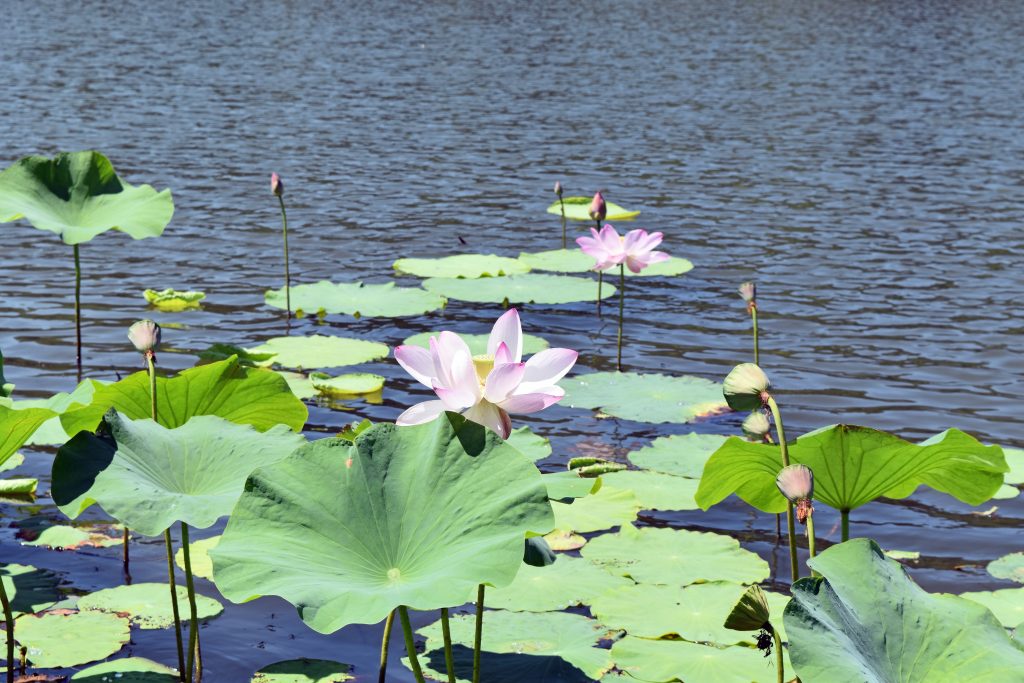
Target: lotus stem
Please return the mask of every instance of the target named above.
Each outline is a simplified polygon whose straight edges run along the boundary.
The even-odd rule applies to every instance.
[[[844,542],[849,540],[850,535],[849,516],[850,510],[840,510],[841,518],[841,541]]]
[[[449,619],[449,612],[448,608],[441,608],[441,614],[442,632],[444,644],[444,652],[446,665],[447,675],[449,683],[456,683],[453,659]]]
[[[184,681],[186,672],[182,637],[181,632],[181,624],[177,598],[175,573],[174,566],[172,540],[169,526],[164,532],[172,610],[175,631],[178,661],[179,680]]]
[[[788,499],[786,512],[788,540],[790,553],[791,580],[794,584],[799,578],[799,569],[795,538],[795,528],[793,504]],[[773,396],[768,395],[766,401],[775,422],[783,467],[789,466],[790,462],[787,443],[785,437],[783,423],[778,405]]]
[[[412,669],[417,683],[426,683],[418,660],[415,648],[411,626],[406,606],[402,605],[398,609],[403,629],[406,647]]]
[[[473,662],[473,670],[472,683],[479,683],[480,677],[480,661],[482,638],[485,589],[484,584],[479,584],[478,588],[476,606],[476,615],[474,641]]]
[[[76,360],[78,379],[81,382],[82,374],[82,345],[80,305],[81,275],[79,245],[75,244],[73,248],[75,272],[75,294],[74,305],[76,332]]]
[[[601,316],[602,295],[603,279],[603,271],[599,271],[598,291],[597,298],[597,313],[600,318]],[[602,227],[600,219],[595,220],[596,228],[599,233]]]
[[[7,683],[14,683],[15,653],[14,655],[15,644],[14,633],[15,623],[6,589],[3,583],[2,577],[0,577],[0,604],[2,604],[3,611],[6,630],[7,650]]]
[[[389,644],[390,638],[395,616],[395,610],[392,610],[389,614],[385,621],[381,649],[378,683],[385,683],[388,658]]]
[[[759,365],[759,354],[758,331],[757,311],[756,304],[750,308],[751,313],[753,336],[754,358],[754,364]]]
[[[285,274],[286,318],[290,323],[291,316],[290,299],[290,271],[288,247],[288,229],[286,211],[282,193],[278,197],[282,216],[283,232],[284,265]]]
[[[132,580],[130,572],[130,557],[129,553],[130,535],[130,530],[126,525],[123,530],[122,556],[123,572],[126,585],[131,585]]]
[[[567,226],[565,213],[564,208],[564,202],[562,198],[561,194],[559,194],[559,200],[561,213],[562,235],[562,248],[563,250],[567,248]]]
[[[624,303],[625,285],[624,264],[620,264],[620,277],[619,316],[617,343],[617,371],[622,372],[622,346],[624,315]]]
[[[190,611],[190,622],[189,645],[186,680],[190,683],[194,680],[198,682],[202,678],[201,662],[197,661],[199,648],[198,620],[193,577],[190,558],[188,525],[182,520],[181,525],[181,542],[185,567],[186,585],[188,595]]]
[[[777,683],[785,683],[784,660],[782,645],[777,629],[772,628],[772,634],[775,646],[777,658]]]

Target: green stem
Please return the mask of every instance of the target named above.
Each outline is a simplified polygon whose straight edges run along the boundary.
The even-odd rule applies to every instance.
[[[122,558],[123,572],[126,585],[131,585],[130,562],[129,543],[130,545],[130,530],[126,525],[123,530],[122,553]]]
[[[787,500],[787,529],[790,554],[791,578],[793,584],[799,577],[799,570],[795,536],[794,509],[792,503]],[[789,466],[790,462],[781,414],[777,402],[770,394],[767,398],[767,404],[772,413],[777,433],[783,467]]]
[[[179,680],[184,681],[186,672],[182,637],[181,632],[181,623],[176,590],[176,584],[173,555],[174,555],[170,529],[169,527],[164,531],[171,601],[176,640],[178,662]]]
[[[788,451],[788,446],[785,437],[783,424],[780,411],[774,397],[770,396],[766,400],[775,422],[783,467],[790,466],[790,461]]]
[[[473,662],[473,670],[472,683],[479,683],[480,677],[480,660],[482,640],[483,620],[485,589],[484,584],[479,584],[478,588],[476,606],[476,615],[474,641]]]
[[[759,355],[758,330],[757,309],[755,304],[751,309],[753,335],[754,355],[754,364],[759,364]]]
[[[444,646],[444,652],[446,665],[447,675],[449,683],[456,683],[451,640],[448,608],[441,608],[441,615],[442,631]]]
[[[599,281],[597,299],[597,311],[599,318],[601,315],[602,297],[603,275],[603,271],[599,271]],[[597,231],[600,232],[601,228],[602,228],[600,219],[595,220]]]
[[[82,343],[80,309],[81,273],[80,262],[79,245],[75,244],[73,248],[75,272],[75,296],[74,305],[76,332],[76,360],[78,376],[79,381],[81,381],[82,369]]]
[[[809,558],[814,558],[816,554],[815,547],[815,537],[813,517],[813,513],[808,514],[806,522],[808,542]]]
[[[567,237],[566,220],[564,208],[564,203],[561,195],[559,195],[559,200],[561,213],[562,233],[563,231],[562,240],[562,248],[563,250],[567,248]]]
[[[378,683],[385,683],[388,658],[389,644],[392,629],[396,611],[392,609],[385,621],[381,650]]]
[[[848,540],[850,536],[849,517],[850,510],[841,510],[841,541],[844,542]]]
[[[781,640],[777,630],[773,628],[772,633],[776,651],[777,659],[777,683],[785,683],[784,663],[784,659]]]
[[[3,611],[6,630],[7,648],[7,683],[14,683],[15,657],[15,640],[14,635],[15,623],[6,589],[1,578],[0,578],[0,604],[2,604]]]
[[[417,656],[410,622],[407,609],[404,605],[398,607],[400,617],[403,629],[406,647],[412,669],[417,683],[425,683],[421,668]]]
[[[620,283],[619,312],[619,318],[617,342],[617,371],[622,372],[622,343],[623,333],[624,311],[625,278],[624,273],[624,264],[620,264]]]
[[[192,569],[191,568],[188,525],[181,521],[181,542],[185,567],[186,585],[188,595],[190,611],[190,624],[187,672],[186,680],[190,683],[194,680],[201,681],[201,664],[197,665],[196,658],[199,646],[198,623],[197,609]]]
[[[290,299],[290,271],[288,245],[288,229],[285,205],[283,199],[283,195],[278,195],[282,215],[283,233],[284,258],[285,280],[285,286],[287,319],[290,321],[291,316]]]

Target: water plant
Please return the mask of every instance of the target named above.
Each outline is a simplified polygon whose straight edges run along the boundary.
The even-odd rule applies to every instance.
[[[565,205],[563,199],[563,189],[560,181],[556,181],[554,185],[554,191],[558,198],[558,202],[561,215],[562,237],[562,248],[563,250],[567,248],[567,235],[566,224]]]
[[[796,518],[799,523],[806,526],[809,555],[812,559],[816,555],[813,516],[813,507],[814,479],[812,470],[805,465],[797,463],[783,468],[777,476],[776,481],[777,488],[795,509]]]
[[[738,289],[739,294],[747,305],[747,312],[751,316],[752,326],[754,357],[754,364],[759,364],[758,324],[757,316],[756,287],[755,283],[751,282],[744,282]]]
[[[743,595],[732,609],[724,624],[725,628],[742,632],[757,631],[757,647],[770,655],[773,646],[775,648],[777,667],[777,683],[785,683],[785,672],[782,642],[778,632],[771,622],[771,613],[768,601],[766,596],[759,586],[753,584]]]
[[[588,209],[588,214],[591,219],[595,221],[595,228],[599,233],[602,229],[602,221],[607,217],[607,206],[601,191],[597,191],[594,196]],[[601,302],[602,298],[601,293],[603,282],[603,270],[598,270],[598,279],[597,312],[599,317],[601,314]]]
[[[270,181],[271,191],[278,199],[281,213],[282,223],[283,245],[284,277],[284,287],[286,318],[290,324],[292,309],[291,311],[290,286],[290,267],[288,249],[288,227],[285,203],[283,198],[284,192],[284,185],[277,172],[272,172]]]
[[[135,239],[160,236],[174,213],[170,190],[158,192],[148,185],[131,186],[116,175],[111,162],[96,150],[58,154],[53,160],[38,156],[24,157],[0,173],[0,223],[24,219],[38,229],[55,233],[68,245],[72,246],[75,271],[75,290],[76,362],[81,375],[82,357],[80,300],[81,280],[79,245],[110,229],[123,231]]]

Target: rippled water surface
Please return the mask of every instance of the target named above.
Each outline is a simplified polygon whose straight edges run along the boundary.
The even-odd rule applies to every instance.
[[[610,200],[644,211],[637,225],[666,232],[665,248],[696,263],[690,275],[672,280],[644,279],[629,302],[626,361],[630,369],[718,378],[749,355],[748,320],[734,288],[745,278],[759,282],[763,362],[776,384],[793,435],[840,421],[882,428],[916,440],[955,426],[989,442],[1024,447],[1021,397],[1024,393],[1024,97],[1024,6],[1011,2],[946,3],[780,2],[315,3],[302,1],[65,3],[52,0],[8,0],[0,58],[0,161],[5,165],[26,154],[93,148],[104,150],[127,181],[172,188],[177,212],[163,238],[138,242],[113,232],[83,246],[86,375],[109,380],[138,368],[124,335],[130,321],[151,314],[165,325],[164,369],[185,369],[213,341],[249,346],[285,331],[281,315],[263,305],[263,290],[280,286],[279,222],[267,178],[273,169],[285,178],[292,228],[292,273],[296,281],[392,281],[394,258],[476,252],[508,254],[559,247],[559,221],[544,213],[556,178],[574,195],[605,188]],[[18,222],[4,225],[0,274],[0,347],[21,398],[74,387],[71,248]],[[1020,548],[1024,503],[1009,499],[988,517],[941,494],[921,491],[907,501],[875,503],[853,512],[853,535],[870,535],[887,547],[923,552],[913,574],[927,589],[959,592],[1001,586],[983,571],[986,561]],[[311,634],[283,601],[272,599],[232,608],[205,628],[204,654],[211,681],[244,681],[258,665],[298,655],[336,658],[373,673],[380,630],[354,626],[330,637]],[[741,417],[727,414],[695,425],[646,426],[558,406],[528,423],[554,441],[556,462],[595,448],[620,456],[659,435],[695,430],[734,434]],[[616,328],[582,305],[522,307],[526,331],[582,351],[579,371],[610,369]],[[3,559],[67,571],[80,591],[120,582],[116,551],[60,553],[18,546],[10,523],[28,512],[58,516],[44,496],[35,507],[4,506]],[[444,313],[389,321],[330,317],[332,331],[396,344],[413,332],[441,328],[485,333],[501,307],[451,302]],[[774,519],[733,500],[708,512],[644,514],[649,523],[729,531],[784,570],[784,550],[774,546]],[[424,394],[391,361],[370,367],[389,376],[382,405],[353,404],[354,414],[313,407],[310,433],[333,430],[356,415],[387,421]],[[209,297],[201,313],[148,314],[140,292],[146,288],[201,288]],[[175,658],[168,632],[136,632],[133,652],[169,662]],[[162,543],[140,544],[135,580],[161,580]],[[47,479],[52,452],[31,456],[25,468]],[[835,542],[837,517],[822,509],[818,533]],[[307,318],[297,332],[318,329]]]

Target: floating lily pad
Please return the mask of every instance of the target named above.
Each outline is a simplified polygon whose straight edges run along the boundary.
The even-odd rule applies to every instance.
[[[893,550],[885,550],[885,555],[895,560],[900,560],[915,561],[920,559],[921,553],[917,551]]]
[[[321,281],[314,284],[297,285],[290,288],[290,298],[293,309],[300,310],[310,313],[322,310],[329,314],[347,314],[357,317],[396,317],[413,316],[443,309],[446,303],[445,298],[416,287],[396,287],[394,283],[379,284],[347,283],[334,283],[327,281]],[[265,300],[268,305],[282,310],[286,306],[284,288],[265,292]]]
[[[149,304],[160,310],[170,312],[177,312],[189,309],[200,309],[200,303],[205,297],[204,292],[194,291],[180,291],[169,289],[158,291],[151,289],[146,289],[142,294]]]
[[[544,567],[522,566],[513,582],[506,587],[486,590],[486,603],[488,607],[513,611],[529,611],[533,612],[556,611],[579,605],[589,605],[597,597],[611,590],[633,584],[629,579],[612,575],[586,560],[562,555],[553,564]],[[475,591],[466,601],[474,600]]]
[[[317,373],[313,373],[309,378],[312,385],[320,394],[332,397],[339,397],[343,398],[375,393],[381,391],[385,382],[385,377],[369,373],[351,373],[333,377],[324,377]]]
[[[388,346],[381,343],[349,338],[332,336],[313,335],[308,337],[281,337],[273,338],[261,345],[248,350],[254,353],[274,353],[273,363],[284,367],[304,369],[326,368],[355,365],[386,358],[390,352]]]
[[[1004,476],[1004,483],[1011,485],[1024,485],[1024,450],[1012,448],[1004,448],[1003,450],[1009,470]]]
[[[600,372],[566,378],[560,383],[567,393],[559,405],[575,408],[599,409],[609,416],[643,422],[656,423],[669,422],[682,423],[726,410],[727,405],[723,397],[721,384],[697,377],[613,372]]]
[[[0,353],[0,398],[5,398],[10,396],[16,386],[12,383],[8,383],[4,377],[3,370],[3,355],[1,350]]]
[[[598,279],[592,278],[532,273],[495,278],[471,280],[448,278],[431,278],[424,281],[423,286],[428,290],[454,300],[482,303],[500,303],[515,304],[526,303],[550,305],[598,300]],[[601,297],[605,299],[615,295],[615,286],[605,282],[601,290]]]
[[[538,461],[551,455],[552,451],[549,439],[536,434],[528,427],[523,426],[514,430],[508,435],[507,443],[515,448],[521,453],[533,461]]]
[[[67,550],[74,550],[85,547],[110,547],[122,543],[122,538],[117,538],[101,533],[64,525],[53,525],[42,529],[31,541],[23,541],[23,545],[44,547],[52,549]]]
[[[34,495],[38,484],[38,480],[34,478],[12,478],[10,479],[0,479],[0,495]]]
[[[596,262],[594,258],[577,249],[558,249],[534,253],[521,253],[518,258],[524,264],[534,270],[564,273],[581,273],[593,270]],[[689,260],[676,257],[671,257],[667,260],[655,263],[645,268],[639,273],[634,273],[626,268],[626,277],[663,276],[675,276],[683,274],[693,269],[693,264]],[[611,270],[612,275],[617,278],[618,270]]]
[[[564,214],[567,219],[594,223],[594,219],[589,216],[589,207],[592,201],[592,197],[574,196],[570,197],[563,197],[561,201],[556,201],[547,208],[547,213],[561,216],[564,208]],[[606,212],[605,222],[634,220],[641,212],[628,210],[615,203],[605,200]]]
[[[987,607],[1005,628],[1015,628],[1020,624],[1024,623],[1024,588],[1007,588],[994,591],[976,591],[959,594],[959,597]]]
[[[556,502],[552,504],[555,514],[555,529],[583,533],[603,530],[630,523],[635,520],[641,507],[632,491],[603,486],[596,493],[573,501],[571,504]]]
[[[94,503],[134,531],[149,536],[159,535],[173,523],[180,520],[196,528],[206,528],[230,512],[241,492],[247,476],[253,469],[281,460],[306,441],[282,425],[261,434],[250,426],[235,424],[214,416],[197,416],[176,429],[168,429],[148,420],[129,420],[119,413],[112,412],[105,421],[111,439],[83,431],[58,451],[52,470],[52,498],[62,511],[73,519]]]
[[[81,683],[176,683],[180,680],[176,670],[162,664],[146,659],[138,657],[127,657],[103,663],[85,669],[72,676],[71,680]]]
[[[376,423],[352,443],[339,438],[314,441],[280,462],[255,470],[231,515],[219,546],[211,552],[217,586],[228,599],[241,603],[257,595],[279,595],[298,607],[300,617],[313,629],[327,634],[351,623],[377,623],[399,604],[422,611],[461,604],[473,586],[483,583],[501,587],[511,582],[522,563],[526,533],[551,529],[553,521],[546,489],[534,464],[492,432],[451,412],[440,419],[408,428]]]
[[[213,576],[212,562],[208,552],[215,548],[219,543],[221,536],[218,535],[190,543],[190,564],[194,576],[212,580]],[[175,563],[184,570],[184,556],[183,551],[180,547],[175,554]]]
[[[0,472],[3,472],[15,469],[24,463],[24,455],[19,452],[12,455],[4,462],[0,466]]]
[[[741,646],[717,647],[689,642],[684,640],[655,640],[628,636],[613,644],[612,654],[617,666],[629,675],[628,679],[653,682],[688,681],[703,683],[773,683],[776,679],[776,664],[774,652],[770,658],[765,658],[757,649]],[[792,668],[786,666],[786,680],[792,679]],[[820,680],[840,680],[825,678]]]
[[[992,495],[992,500],[1006,500],[1015,498],[1020,495],[1020,490],[1014,486],[1003,484],[997,489],[996,493]]]
[[[673,435],[657,438],[648,446],[628,454],[628,459],[636,466],[642,469],[651,470],[700,480],[706,462],[714,452],[726,441],[726,437],[718,435],[690,433],[683,435]]]
[[[528,272],[531,268],[517,259],[493,255],[475,254],[460,254],[438,258],[403,258],[394,262],[393,267],[398,272],[426,278],[434,277],[475,279],[485,277],[495,277]]]
[[[263,667],[253,677],[250,683],[342,683],[356,679],[351,674],[352,669],[350,665],[328,660],[302,658],[279,662]]]
[[[477,355],[487,354],[487,346],[490,334],[481,334],[477,335],[460,333],[459,337],[467,344],[472,354]],[[527,356],[549,348],[549,343],[540,337],[524,334],[522,338],[522,353]],[[402,342],[403,345],[414,345],[429,349],[429,339],[433,336],[438,336],[439,332],[424,332],[409,337]]]
[[[1020,583],[1024,583],[1024,552],[1019,552],[1006,555],[995,560],[989,563],[987,567],[988,573],[997,578],[1008,579]]]
[[[638,529],[625,525],[618,533],[601,535],[591,540],[581,551],[582,556],[615,574],[629,577],[640,583],[685,585],[697,582],[719,580],[745,584],[758,583],[768,578],[770,571],[767,563],[756,554],[741,548],[739,542],[728,536],[713,533],[650,527]]]
[[[285,379],[291,392],[299,399],[310,399],[316,397],[318,394],[307,374],[300,372],[294,372],[282,370],[275,370],[275,372]]]
[[[129,641],[129,621],[113,614],[92,611],[75,613],[53,612],[39,616],[27,615],[17,620],[15,635],[16,642],[27,649],[27,657],[33,666],[44,669],[72,667],[103,659],[120,650],[123,645]],[[0,653],[6,653],[6,631],[0,631]]]
[[[564,471],[544,474],[543,476],[550,500],[567,502],[571,499],[577,499],[588,495],[597,493],[602,487],[603,483],[601,477],[591,478],[580,477],[577,470]]]
[[[78,602],[78,608],[83,611],[90,610],[120,614],[129,618],[132,624],[142,629],[157,629],[170,628],[174,624],[172,608],[169,598],[169,584],[155,583],[137,583],[97,591],[81,597]],[[207,620],[220,614],[224,607],[216,600],[200,594],[196,594],[197,612],[199,620]],[[180,614],[186,614],[189,609],[188,594],[185,586],[177,585],[175,590]]]
[[[698,484],[697,480],[651,471],[623,470],[602,475],[605,484],[614,488],[632,490],[641,508],[647,510],[694,510],[699,509],[694,499]]]
[[[59,579],[53,572],[27,565],[7,564],[0,567],[0,576],[9,599],[12,612],[16,619],[23,614],[32,614],[53,606],[61,598],[58,589]]]
[[[584,537],[571,531],[557,530],[548,533],[543,537],[553,551],[563,551],[576,550],[584,546],[587,541]]]

